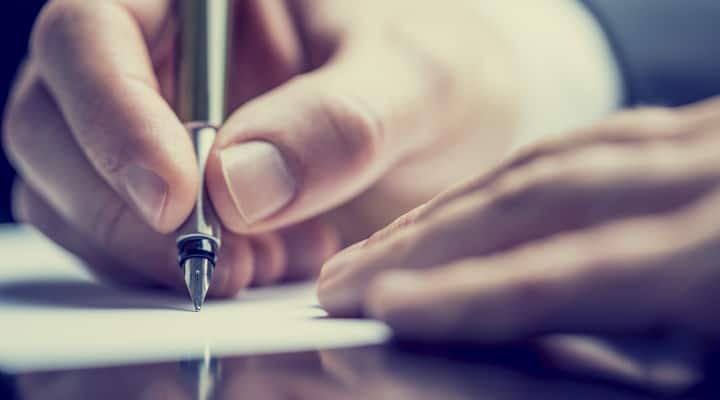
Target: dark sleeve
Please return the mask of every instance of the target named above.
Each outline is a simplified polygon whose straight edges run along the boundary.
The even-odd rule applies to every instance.
[[[720,0],[580,0],[596,17],[604,29],[616,54],[624,79],[626,94],[626,105],[648,104],[674,106],[686,104],[720,94]]]

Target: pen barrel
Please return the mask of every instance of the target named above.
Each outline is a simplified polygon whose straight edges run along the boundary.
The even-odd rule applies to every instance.
[[[177,73],[178,82],[176,91],[178,115],[183,122],[204,121],[213,126],[220,126],[224,120],[226,99],[227,61],[230,5],[228,0],[180,0],[179,5],[180,37],[178,42],[179,50]]]
[[[200,238],[204,237],[213,241],[217,247],[219,245],[221,231],[219,221],[215,213],[207,192],[205,178],[205,166],[217,132],[217,128],[206,124],[198,123],[190,123],[185,125],[192,141],[198,168],[199,182],[195,208],[177,232],[177,242],[180,243],[189,238]]]

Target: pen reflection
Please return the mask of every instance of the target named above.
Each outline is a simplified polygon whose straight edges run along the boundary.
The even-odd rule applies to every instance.
[[[199,360],[180,361],[178,366],[180,373],[179,379],[193,396],[190,398],[199,400],[212,399],[218,382],[221,378],[221,363],[219,359],[211,358],[209,352],[206,352],[205,357]]]
[[[131,366],[56,372],[31,373],[18,376],[16,384],[21,399],[129,399],[242,399],[265,400],[298,399],[420,399],[587,399],[642,399],[653,398],[648,393],[611,385],[600,384],[596,381],[569,378],[565,375],[539,374],[525,369],[467,359],[377,348],[342,349],[288,354],[234,357],[219,359],[206,358],[199,360]]]

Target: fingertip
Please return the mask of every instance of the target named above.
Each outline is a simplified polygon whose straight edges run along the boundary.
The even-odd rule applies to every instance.
[[[317,296],[319,304],[331,317],[347,318],[360,317],[363,313],[362,305],[360,297],[354,292],[350,290],[340,290],[331,283],[322,280],[318,283],[317,290]]]
[[[122,193],[140,218],[158,233],[167,234],[174,232],[188,217],[196,205],[196,194],[199,184],[196,169],[193,164],[189,166],[173,165],[171,161],[157,168],[148,168],[139,164],[132,164],[126,168],[122,182]]]
[[[150,183],[157,184],[161,189],[157,190],[154,199],[159,208],[153,221],[152,215],[146,214],[146,220],[158,231],[162,233],[169,233],[177,229],[185,220],[196,205],[197,194],[202,180],[200,176],[190,139],[186,130],[177,120],[168,121],[168,124],[175,125],[174,129],[181,133],[170,135],[172,139],[164,139],[162,145],[162,151],[158,151],[155,155],[149,157],[148,164],[157,178],[155,182],[150,179]]]
[[[327,274],[323,273],[320,278],[317,285],[316,292],[319,304],[330,315],[334,317],[350,317],[360,315],[359,296],[353,293],[349,290],[344,290],[333,277],[328,278]]]
[[[349,267],[348,259],[352,259],[353,256],[358,249],[362,248],[365,242],[361,241],[346,248],[335,254],[326,260],[322,265],[320,269],[319,282],[325,282],[335,280]]]
[[[320,304],[330,315],[348,317],[361,315],[362,308],[361,301],[361,295],[359,287],[352,282],[352,265],[349,261],[353,260],[353,254],[364,245],[364,241],[355,244],[347,248],[336,254],[324,263],[320,270],[317,289],[317,296]]]
[[[170,234],[176,231],[187,219],[192,212],[196,205],[195,198],[195,190],[180,190],[170,187],[166,193],[161,197],[157,204],[161,204],[160,209],[155,220],[145,218],[145,221],[149,223],[157,232],[164,234]]]

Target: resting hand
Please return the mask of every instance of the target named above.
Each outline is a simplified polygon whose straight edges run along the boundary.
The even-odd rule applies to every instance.
[[[718,221],[720,198],[720,101],[715,100],[682,109],[649,109],[624,113],[591,129],[524,151],[496,170],[448,192],[408,214],[367,240],[336,255],[322,269],[319,290],[320,303],[333,315],[348,316],[368,315],[387,321],[401,336],[431,340],[466,340],[488,343],[511,341],[548,333],[647,333],[658,328],[720,336],[720,321],[715,310],[720,294],[720,225]]]

